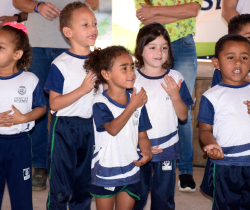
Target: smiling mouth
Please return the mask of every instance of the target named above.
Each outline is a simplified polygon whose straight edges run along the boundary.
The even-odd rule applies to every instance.
[[[233,72],[233,73],[238,74],[242,73],[241,72],[241,70],[239,69],[235,69]]]
[[[90,36],[86,37],[88,38],[93,39],[96,39],[97,35],[95,34]]]
[[[156,60],[161,60],[163,58],[153,58]]]
[[[130,80],[126,80],[129,82],[134,82],[134,79],[128,79]]]

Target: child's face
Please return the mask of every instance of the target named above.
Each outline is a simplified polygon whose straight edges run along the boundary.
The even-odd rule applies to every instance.
[[[240,85],[245,84],[244,78],[246,77],[249,72],[250,58],[250,47],[248,43],[244,42],[241,42],[229,41],[224,44],[223,50],[221,51],[219,55],[219,59],[215,58],[214,60],[213,58],[213,64],[214,64],[216,68],[220,69],[223,78],[222,83],[230,85]]]
[[[125,53],[124,53],[123,54],[115,58],[111,71],[106,71],[106,75],[105,79],[106,79],[109,85],[120,89],[129,89],[133,88],[134,82],[135,80],[134,63],[131,56],[129,54]]]
[[[168,43],[164,38],[163,36],[159,36],[154,40],[146,45],[143,49],[142,55],[145,67],[149,66],[155,68],[157,68],[162,67],[162,66],[166,61],[168,58],[168,54],[169,48]]]
[[[71,31],[71,35],[73,36],[69,37],[71,44],[77,43],[76,44],[82,47],[89,47],[95,45],[95,42],[98,34],[97,25],[97,21],[95,16],[93,12],[88,8],[87,7],[83,7],[74,11],[72,15],[72,25],[70,29]]]
[[[11,34],[9,34],[9,32],[2,30],[0,30],[0,69],[5,68],[11,65],[12,66],[16,61],[14,60],[15,54],[15,46],[13,42],[13,38]]]
[[[243,36],[246,37],[250,42],[250,23],[245,24],[242,28],[242,29],[238,34]]]

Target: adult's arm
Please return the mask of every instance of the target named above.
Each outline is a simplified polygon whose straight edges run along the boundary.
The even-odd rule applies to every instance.
[[[0,17],[0,21],[3,21],[0,23],[0,27],[1,27],[7,22],[18,21],[18,16],[14,16],[15,15],[11,16],[2,16]],[[22,21],[26,21],[28,16],[28,13],[24,12],[22,12],[18,14],[21,16]]]
[[[97,10],[99,7],[99,0],[86,0],[85,2],[91,7],[93,11]]]
[[[235,16],[239,15],[239,14],[236,9],[238,2],[238,0],[226,0],[222,1],[222,17],[227,21],[225,22],[229,23],[230,19],[234,17]]]
[[[190,3],[174,6],[154,6],[143,4],[139,4],[143,7],[136,11],[136,15],[139,20],[141,16],[146,19],[148,19],[157,16],[171,17],[172,18],[185,19],[197,16],[201,7],[199,3],[194,2]]]

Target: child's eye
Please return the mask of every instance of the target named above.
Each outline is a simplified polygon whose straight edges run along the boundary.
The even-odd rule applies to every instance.
[[[242,57],[243,60],[247,60],[249,58],[247,57]]]
[[[168,48],[167,47],[163,47],[164,50],[168,50]]]
[[[97,26],[97,23],[92,24],[95,26]]]
[[[231,56],[229,57],[227,58],[231,60],[235,57]]]
[[[127,70],[127,67],[125,67],[121,69],[126,70]]]
[[[132,66],[131,69],[134,70],[134,66]]]
[[[83,24],[83,26],[87,26],[89,24]]]
[[[0,49],[4,49],[4,47],[0,46]]]
[[[150,49],[155,49],[155,47],[150,47]]]

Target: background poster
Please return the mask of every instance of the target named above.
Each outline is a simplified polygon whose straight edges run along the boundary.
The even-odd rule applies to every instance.
[[[227,33],[227,24],[221,16],[221,8],[222,0],[203,0],[202,8],[196,20],[196,33],[194,37],[196,42],[197,56],[207,56],[214,55],[214,51],[215,43],[218,39]],[[135,15],[136,10],[135,9],[134,0],[112,0],[112,39],[114,45],[122,45],[128,48],[132,52],[134,52],[135,45],[135,41],[139,28],[139,21]]]

